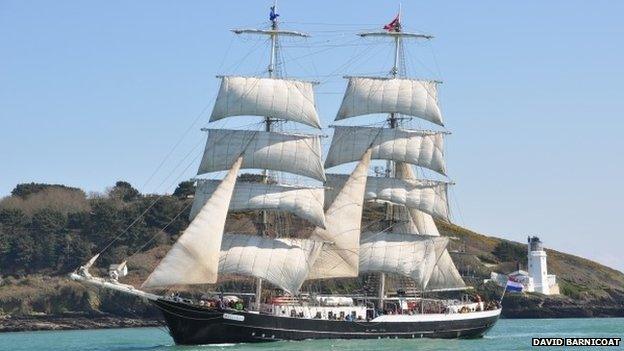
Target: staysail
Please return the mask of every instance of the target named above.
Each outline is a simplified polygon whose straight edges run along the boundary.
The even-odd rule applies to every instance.
[[[372,150],[368,149],[363,154],[359,163],[334,200],[327,209],[325,214],[327,229],[318,228],[313,232],[311,239],[330,242],[324,246],[309,275],[308,279],[316,279],[346,277],[354,277],[358,276],[359,256],[359,245],[364,192],[366,185],[368,168],[370,163]]]
[[[199,169],[198,174],[227,170],[229,166],[241,153],[244,158],[241,168],[265,169],[292,173],[324,181],[325,177],[321,157],[320,136],[314,135],[293,133],[271,132],[246,130],[208,129],[208,139]]]
[[[286,79],[236,76],[222,76],[221,85],[210,119],[211,122],[232,116],[250,115],[255,116],[267,116],[296,122],[308,125],[315,128],[321,128],[319,118],[315,107],[314,98],[313,83],[294,79]]]
[[[336,120],[363,115],[379,113],[396,113],[404,115],[418,117],[439,125],[443,125],[442,116],[438,104],[437,81],[402,78],[370,77],[348,77],[349,81],[343,100],[337,115]]]
[[[325,163],[327,169],[341,164],[358,161],[370,146],[372,150],[371,159],[380,159],[398,162],[404,162],[424,167],[442,174],[446,173],[443,148],[444,144],[444,132],[421,131],[397,128],[392,129],[386,128],[351,126],[334,126],[335,130]]]
[[[243,182],[239,181],[235,186],[229,208],[232,212],[255,210],[271,210],[286,211],[306,220],[318,227],[325,228],[325,219],[323,207],[324,201],[324,189],[320,187],[312,187],[294,186],[253,182]],[[203,205],[211,196],[220,182],[216,180],[203,180],[198,180],[194,201],[190,213],[191,220],[197,214]]]
[[[222,181],[193,220],[159,264],[142,285],[143,288],[155,288],[176,285],[188,285],[214,283],[217,281],[217,276],[222,237],[229,205],[237,175],[243,161],[243,157],[238,157]]]
[[[219,274],[237,274],[261,278],[281,288],[288,293],[296,294],[305,280],[312,265],[319,253],[323,243],[316,240],[288,238],[271,238],[230,233],[224,234],[219,263]]]

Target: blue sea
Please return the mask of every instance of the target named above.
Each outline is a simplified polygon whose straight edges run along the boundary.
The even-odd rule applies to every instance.
[[[238,344],[194,346],[176,346],[165,330],[158,328],[115,329],[95,330],[25,332],[11,333],[0,333],[0,350],[23,351],[33,351],[46,350],[57,351],[92,350],[137,351],[141,350],[158,351],[225,350],[229,351],[250,350],[290,350],[310,351],[333,350],[358,351],[405,350],[433,350],[437,351],[448,350],[475,351],[504,350],[526,350],[531,348],[531,337],[624,337],[624,317],[612,319],[547,319],[501,320],[495,326],[483,339],[469,340],[431,340],[427,339],[387,340],[329,340],[294,342],[281,342],[257,344]],[[624,350],[623,346],[618,347],[566,348],[566,350],[584,350],[591,349]],[[543,347],[534,349],[551,350],[562,350],[555,347]]]

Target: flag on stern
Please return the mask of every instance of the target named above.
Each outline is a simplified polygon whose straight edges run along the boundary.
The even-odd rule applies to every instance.
[[[495,282],[498,285],[505,288],[506,291],[515,292],[522,292],[524,288],[523,284],[517,281],[512,277],[503,274],[492,272],[491,275],[491,280]]]
[[[506,291],[515,292],[522,292],[524,287],[521,283],[509,279],[506,285]]]

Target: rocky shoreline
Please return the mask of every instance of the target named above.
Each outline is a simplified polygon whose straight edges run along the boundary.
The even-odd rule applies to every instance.
[[[503,307],[502,318],[509,319],[561,318],[620,318],[624,317],[624,306],[619,305],[611,306],[594,306],[590,307],[574,305],[562,306],[544,305],[527,308],[507,308]]]
[[[158,327],[163,325],[163,321],[155,319],[145,319],[110,316],[56,316],[42,315],[40,316],[0,317],[0,332],[44,331],[47,330],[69,330],[92,329],[127,328],[150,327]]]
[[[508,294],[503,301],[503,305],[502,318],[593,318],[624,317],[624,295],[618,292],[612,292],[611,296],[603,298],[585,299],[574,299],[564,296],[547,296],[535,294]]]

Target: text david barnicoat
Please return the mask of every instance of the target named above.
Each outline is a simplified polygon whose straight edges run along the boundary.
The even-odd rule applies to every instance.
[[[621,338],[577,338],[571,337],[573,338],[532,338],[532,346],[614,346],[616,347],[620,345]]]

